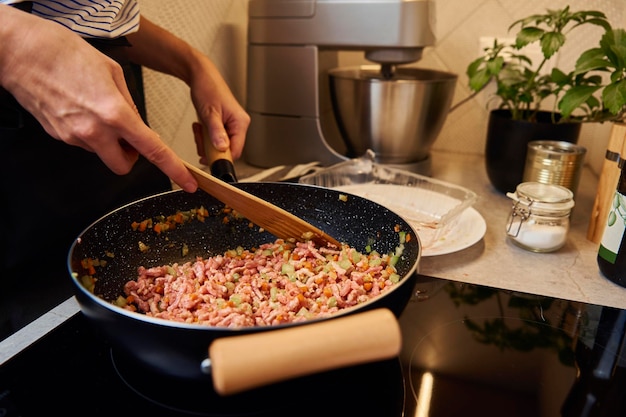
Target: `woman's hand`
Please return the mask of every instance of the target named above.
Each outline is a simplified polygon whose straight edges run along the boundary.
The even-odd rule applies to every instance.
[[[20,104],[32,114],[52,137],[96,153],[111,170],[118,174],[129,173],[140,152],[186,191],[195,191],[197,183],[174,152],[142,120],[137,112],[125,82],[122,69],[116,62],[98,51],[78,36],[60,25],[7,6],[0,5],[0,84],[16,98]]]
[[[128,51],[134,62],[158,71],[172,75],[184,81],[190,88],[192,101],[201,122],[206,126],[213,144],[220,152],[230,148],[232,157],[236,159],[241,156],[245,141],[245,137],[251,118],[240,105],[217,69],[210,59],[184,41],[142,16],[139,31],[127,36],[133,47]],[[206,163],[203,144],[197,144],[202,163]]]
[[[211,141],[218,151],[224,151],[230,148],[233,159],[237,159],[241,156],[245,142],[246,133],[250,123],[250,117],[240,105],[215,67],[207,57],[201,57],[198,65],[193,72],[190,82],[191,96],[199,118],[207,129]],[[207,162],[203,151],[204,146],[198,146],[202,164]]]

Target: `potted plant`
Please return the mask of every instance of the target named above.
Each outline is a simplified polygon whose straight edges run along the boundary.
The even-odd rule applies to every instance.
[[[485,49],[485,54],[472,62],[467,69],[470,87],[476,94],[492,81],[496,83],[495,99],[499,101],[497,108],[490,112],[485,153],[487,173],[495,188],[503,192],[513,191],[522,178],[528,141],[537,140],[562,140],[577,143],[582,122],[623,121],[626,102],[626,32],[622,29],[613,29],[603,12],[591,10],[571,12],[568,6],[559,10],[548,10],[543,14],[536,14],[516,21],[508,28],[520,27],[511,46],[501,43],[496,39],[491,47]],[[569,72],[555,67],[548,73],[541,71],[548,62],[563,46],[570,31],[585,25],[595,25],[605,29],[598,46],[583,52],[579,57],[574,68]],[[529,56],[522,53],[521,49],[536,42],[540,47],[543,59],[534,65]]]

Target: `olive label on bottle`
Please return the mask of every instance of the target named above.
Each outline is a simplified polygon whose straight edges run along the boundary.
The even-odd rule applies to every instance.
[[[626,230],[626,197],[617,191],[614,196],[612,206],[608,216],[607,222],[598,251],[600,257],[613,264],[615,263],[622,241],[622,239]]]

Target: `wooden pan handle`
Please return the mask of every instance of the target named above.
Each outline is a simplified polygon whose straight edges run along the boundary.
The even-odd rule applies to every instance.
[[[215,341],[209,346],[209,355],[214,388],[220,395],[228,395],[280,381],[324,371],[391,358],[399,354],[402,342],[400,328],[394,315],[388,309],[379,309],[320,322],[308,324],[280,330],[275,330],[240,336],[223,338]]]

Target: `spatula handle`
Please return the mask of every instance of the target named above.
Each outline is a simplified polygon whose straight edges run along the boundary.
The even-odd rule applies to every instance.
[[[230,183],[236,183],[237,179],[232,157],[230,150],[222,151],[217,150],[211,141],[209,135],[208,130],[204,124],[202,124],[202,131],[205,154],[207,159],[207,163],[210,168],[212,175],[221,180]]]

